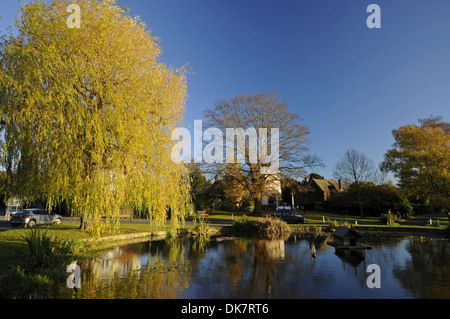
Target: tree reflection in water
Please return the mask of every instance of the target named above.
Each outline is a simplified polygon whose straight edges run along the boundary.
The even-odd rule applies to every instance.
[[[410,292],[416,298],[441,298],[450,299],[450,246],[448,240],[426,238],[424,237],[414,237],[407,243],[406,250],[410,253],[410,258],[405,263],[404,267],[394,269],[394,276],[399,279],[404,288]]]
[[[235,238],[203,242],[187,238],[141,243],[110,249],[99,259],[81,263],[82,287],[75,292],[67,287],[61,288],[58,298],[166,298],[380,298],[450,298],[450,261],[449,240],[423,239],[419,237],[373,238],[366,236],[367,244],[372,246],[358,262],[337,255],[334,248],[327,245],[326,240],[306,239],[275,241]],[[366,286],[367,266],[374,263],[381,267],[381,289],[370,289]]]
[[[75,298],[88,299],[98,298],[103,299],[136,299],[140,298],[147,299],[166,299],[181,298],[184,290],[188,287],[189,268],[181,242],[175,240],[162,246],[158,245],[155,252],[151,252],[151,243],[119,247],[109,250],[100,260],[88,261],[82,264],[82,288],[75,293]],[[148,252],[142,249],[148,246]],[[142,261],[146,257],[146,262],[142,265]]]

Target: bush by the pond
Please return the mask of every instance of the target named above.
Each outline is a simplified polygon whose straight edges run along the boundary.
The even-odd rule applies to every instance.
[[[259,234],[262,238],[271,240],[274,239],[286,239],[289,237],[291,230],[287,223],[277,218],[261,218],[257,221],[259,222],[258,226],[258,230]]]
[[[48,287],[53,287],[53,282],[64,282],[67,276],[66,271],[66,267],[75,259],[78,254],[78,250],[82,250],[82,246],[78,246],[75,242],[67,240],[60,240],[54,236],[48,235],[48,232],[38,228],[34,228],[29,230],[23,238],[27,244],[27,250],[19,264],[14,271],[1,278],[0,283],[0,298],[34,298],[34,296],[38,296],[46,298],[51,298],[52,293]]]
[[[256,232],[256,228],[255,223],[251,220],[245,215],[243,215],[243,216],[233,221],[232,227],[232,231],[234,235],[240,236],[247,235],[251,235],[255,233]]]
[[[45,297],[50,298],[48,288],[54,281],[48,275],[37,273],[28,273],[21,267],[18,265],[14,272],[6,276],[0,280],[0,299],[23,299],[39,297]]]
[[[339,224],[337,220],[330,220],[328,217],[327,221],[328,225],[327,230],[331,232],[333,232],[338,228]]]
[[[209,238],[209,228],[210,228],[208,224],[204,219],[200,219],[200,220],[197,224],[194,219],[194,228],[193,235],[196,237],[204,237]]]
[[[390,213],[392,214],[387,213],[389,214],[381,214],[380,217],[380,222],[383,224],[387,225],[391,225],[399,220],[398,216],[394,214]]]
[[[75,255],[75,246],[73,242],[69,241],[63,241],[59,240],[55,237],[49,236],[47,232],[40,229],[36,228],[32,229],[23,237],[27,243],[28,247],[28,250],[25,256],[24,265],[25,270],[30,271],[37,269],[56,268],[63,266],[71,262],[71,258]]]

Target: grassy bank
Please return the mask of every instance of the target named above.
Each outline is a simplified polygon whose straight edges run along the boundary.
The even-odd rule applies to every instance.
[[[11,230],[0,232],[0,277],[10,272],[18,265],[27,251],[27,244],[24,238],[29,234],[31,230],[27,228],[13,228]],[[85,245],[95,249],[93,241],[86,241],[92,237],[88,232],[78,229],[79,223],[63,223],[58,225],[44,226],[40,226],[36,228],[46,232],[48,236],[55,237],[60,240],[78,242],[81,246],[85,241]],[[149,224],[139,224],[121,223],[118,232],[105,231],[99,238],[117,235],[124,235],[149,232],[150,231],[155,231],[155,229],[150,227]],[[159,229],[164,230],[170,228],[169,226]]]

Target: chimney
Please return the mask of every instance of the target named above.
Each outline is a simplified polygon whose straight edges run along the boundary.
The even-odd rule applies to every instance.
[[[305,182],[308,183],[309,183],[309,176],[307,176],[309,175],[305,176]]]
[[[339,191],[340,190],[344,189],[343,188],[342,181],[342,179],[339,179],[338,182]]]

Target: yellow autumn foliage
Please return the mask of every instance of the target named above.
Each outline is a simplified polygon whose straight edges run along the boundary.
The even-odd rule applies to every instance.
[[[82,0],[55,0],[50,2],[38,1],[23,5],[14,26],[0,42],[0,92],[2,164],[7,173],[6,193],[31,200],[41,198],[47,200],[49,208],[63,201],[69,203],[73,215],[81,217],[97,230],[105,225],[100,222],[102,216],[117,222],[122,206],[127,205],[141,209],[147,209],[154,222],[164,222],[169,206],[173,221],[181,220],[190,198],[185,168],[171,160],[171,131],[181,123],[184,112],[186,95],[186,71],[184,67],[177,69],[158,61],[162,52],[157,39],[139,18],[132,17],[114,1]],[[69,28],[67,21],[69,14],[67,8],[71,3],[80,6],[80,28]]]

